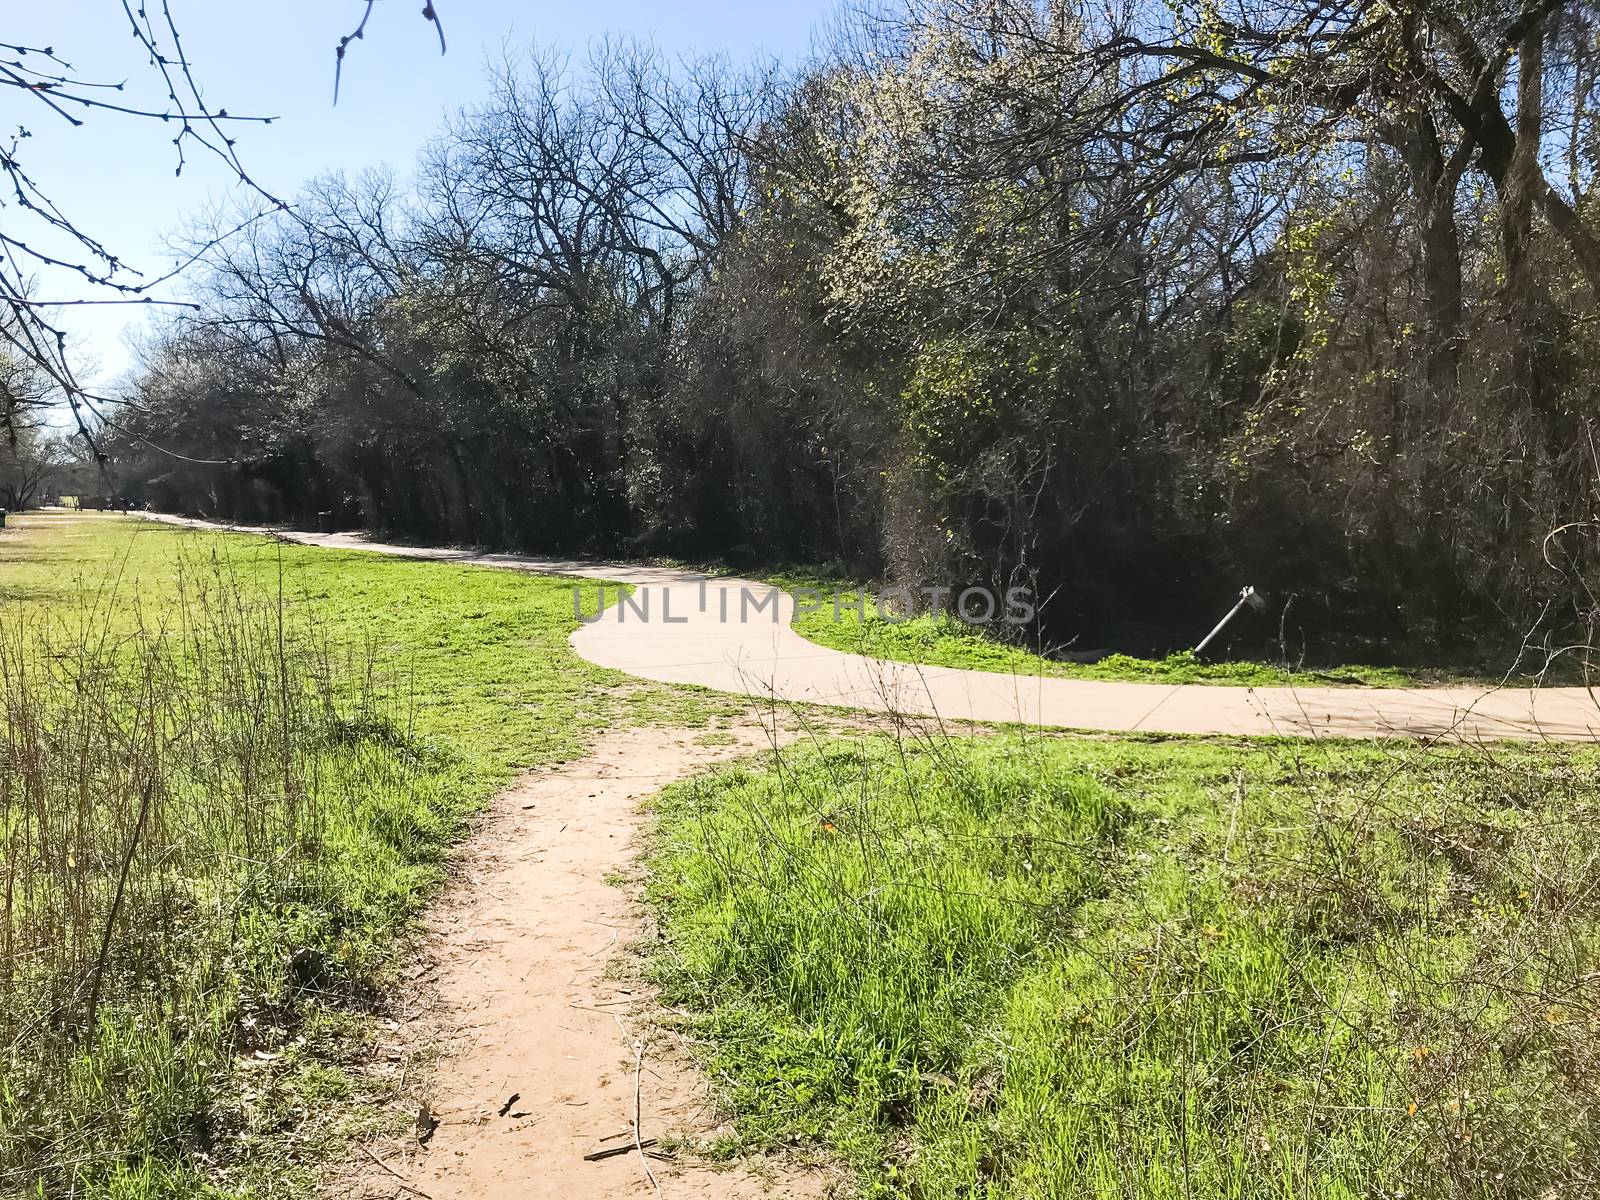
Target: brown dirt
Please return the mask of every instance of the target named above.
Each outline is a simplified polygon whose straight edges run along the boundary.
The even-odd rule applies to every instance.
[[[712,740],[697,730],[629,729],[607,733],[586,758],[557,769],[532,774],[497,797],[480,830],[460,851],[456,879],[425,917],[423,977],[433,980],[430,1000],[396,1034],[406,1056],[428,1056],[410,1096],[439,1123],[425,1146],[413,1136],[367,1146],[328,1193],[342,1197],[542,1198],[597,1200],[658,1194],[645,1169],[647,1162],[663,1197],[729,1198],[827,1195],[835,1182],[827,1173],[780,1158],[730,1167],[706,1163],[679,1147],[670,1160],[645,1159],[635,1150],[597,1162],[585,1162],[585,1153],[632,1144],[636,1104],[641,1138],[694,1143],[720,1128],[706,1085],[672,1035],[654,1023],[655,996],[638,977],[639,960],[628,948],[653,932],[634,885],[616,881],[636,863],[643,799],[670,783],[786,739],[753,719]]]

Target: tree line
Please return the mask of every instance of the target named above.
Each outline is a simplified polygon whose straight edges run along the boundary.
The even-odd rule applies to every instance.
[[[538,51],[501,64],[483,101],[445,124],[404,181],[383,172],[314,179],[291,206],[254,221],[229,212],[192,233],[203,263],[188,311],[161,326],[104,435],[124,493],[169,508],[236,518],[360,524],[401,537],[540,550],[822,565],[912,583],[1034,587],[1049,640],[1178,645],[1244,582],[1274,596],[1260,640],[1427,645],[1521,632],[1569,606],[1592,564],[1584,529],[1600,491],[1593,397],[1600,233],[1595,221],[1597,9],[1574,0],[1379,3],[1375,0],[1138,0],[1099,8],[1045,0],[913,0],[848,16],[805,68],[668,58],[645,45],[607,43],[580,65]]]

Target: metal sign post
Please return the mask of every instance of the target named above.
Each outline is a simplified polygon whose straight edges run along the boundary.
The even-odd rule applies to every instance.
[[[1206,648],[1240,612],[1247,605],[1258,611],[1263,611],[1266,607],[1266,602],[1253,587],[1247,586],[1241,590],[1239,599],[1233,607],[1217,624],[1211,631],[1194,649],[1193,654],[1200,655]]]

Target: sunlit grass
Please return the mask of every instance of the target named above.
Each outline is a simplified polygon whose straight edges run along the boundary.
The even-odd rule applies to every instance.
[[[1600,1169],[1600,945],[1593,866],[1600,857],[1600,807],[1593,750],[1422,751],[1414,747],[1180,742],[1125,744],[1009,739],[990,741],[870,742],[794,752],[765,774],[742,771],[672,790],[661,800],[654,887],[667,935],[657,962],[669,1002],[686,1007],[738,1117],[739,1141],[762,1146],[816,1137],[854,1164],[866,1195],[934,1197],[1176,1197],[1577,1196],[1589,1193]]]

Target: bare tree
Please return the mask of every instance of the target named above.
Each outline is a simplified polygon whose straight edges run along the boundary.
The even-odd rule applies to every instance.
[[[141,271],[73,214],[73,204],[27,168],[27,142],[58,127],[79,127],[92,120],[123,120],[146,126],[172,144],[179,176],[194,155],[213,158],[271,212],[289,208],[252,178],[237,145],[239,127],[272,122],[272,116],[238,114],[207,102],[168,2],[107,1],[130,31],[146,80],[160,99],[150,106],[127,97],[128,81],[87,78],[73,66],[67,48],[0,42],[0,85],[25,94],[35,105],[36,125],[20,124],[8,143],[0,146],[0,169],[13,201],[0,231],[0,347],[36,367],[51,384],[47,394],[24,393],[0,397],[0,429],[11,435],[25,410],[63,401],[69,406],[79,434],[92,447],[107,404],[115,400],[83,385],[77,352],[57,314],[65,307],[110,304],[185,304],[156,297],[154,290],[194,264],[200,251],[160,275]],[[359,25],[336,46],[335,96],[349,44],[363,37],[376,0],[353,0],[364,5]],[[87,286],[89,296],[67,299],[51,289],[68,280]],[[437,28],[442,52],[446,43],[434,4],[428,3],[422,15]]]
[[[70,457],[61,440],[36,429],[30,429],[21,433],[15,441],[0,447],[0,507],[13,512],[29,509],[49,486],[57,472],[69,463]]]

